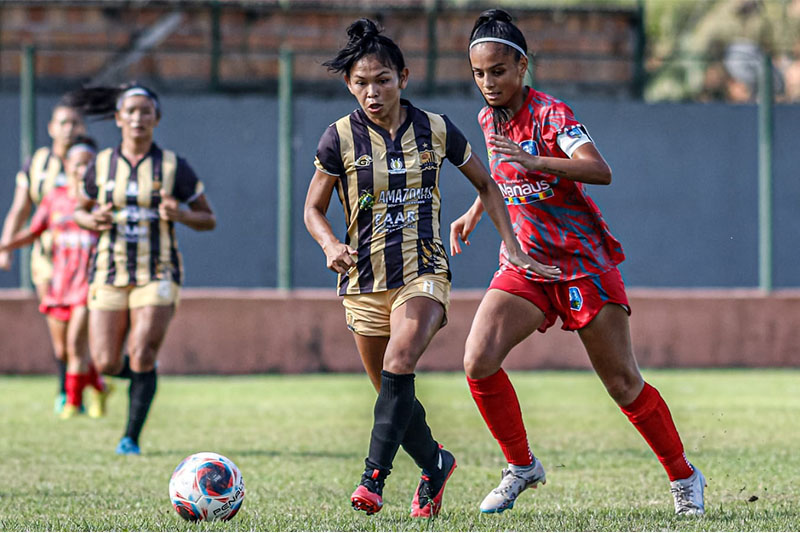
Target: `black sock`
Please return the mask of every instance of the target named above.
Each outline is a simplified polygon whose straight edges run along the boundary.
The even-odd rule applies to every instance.
[[[414,383],[414,374],[394,374],[383,370],[381,374],[381,388],[374,409],[374,422],[371,437],[368,457],[365,463],[367,468],[376,468],[387,472],[391,470],[393,460],[406,433],[411,418],[415,400]]]
[[[401,444],[405,450],[412,458],[419,467],[430,474],[434,473],[438,468],[438,453],[439,447],[437,442],[433,438],[429,427],[426,421],[424,408],[417,398],[415,398],[411,417]]]
[[[134,442],[138,444],[138,440],[156,391],[156,371],[154,369],[150,371],[140,373],[131,371],[131,380],[129,390],[129,409],[128,422],[125,436],[130,437]]]
[[[133,371],[131,370],[129,357],[126,353],[123,357],[123,363],[120,371],[113,376],[115,377],[127,379],[132,379]]]
[[[56,359],[58,370],[59,386],[59,390],[60,394],[66,394],[66,388],[65,384],[66,378],[66,370],[67,366],[66,362],[58,359]]]

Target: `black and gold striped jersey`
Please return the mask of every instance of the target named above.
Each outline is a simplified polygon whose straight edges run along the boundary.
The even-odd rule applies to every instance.
[[[336,188],[344,209],[347,229],[345,243],[357,250],[357,266],[338,277],[339,295],[369,293],[401,287],[421,274],[430,273],[444,273],[450,275],[448,258],[440,237],[440,206],[439,173],[445,158],[458,167],[465,164],[471,156],[471,147],[466,138],[447,117],[415,108],[406,100],[400,100],[406,111],[406,118],[393,139],[387,131],[370,121],[360,108],[330,125],[320,139],[314,165],[322,172],[337,177]]]
[[[110,229],[101,233],[92,265],[90,281],[119,287],[140,286],[156,280],[169,280],[182,284],[183,268],[173,222],[161,219],[158,212],[162,191],[182,202],[191,203],[204,192],[204,186],[187,162],[171,151],[161,149],[153,143],[149,153],[133,167],[122,154],[119,147],[106,149],[100,152],[84,176],[84,193],[99,204],[113,203],[113,221]]]
[[[37,149],[16,176],[16,186],[26,190],[31,201],[35,206],[39,205],[43,197],[55,188],[66,184],[66,176],[64,166],[60,157],[54,153],[50,147],[42,147]],[[51,270],[52,238],[50,230],[45,230],[34,243],[31,258],[31,266],[35,273],[38,269],[40,274],[49,279]],[[34,279],[34,283],[40,283],[46,279]],[[40,275],[34,275],[34,278],[40,278]]]

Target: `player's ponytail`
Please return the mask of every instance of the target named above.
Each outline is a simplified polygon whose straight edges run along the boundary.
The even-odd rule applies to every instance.
[[[399,47],[389,38],[381,34],[382,29],[372,20],[362,18],[352,23],[347,29],[348,41],[344,48],[339,51],[335,57],[322,64],[331,72],[348,75],[354,64],[363,57],[374,54],[384,65],[394,68],[399,74],[405,67],[404,57]]]
[[[116,111],[120,109],[123,100],[129,96],[140,95],[148,97],[153,103],[157,116],[162,116],[158,97],[154,91],[136,82],[132,82],[117,86],[107,86],[83,87],[66,94],[61,100],[70,106],[77,109],[86,116],[93,116],[99,119],[105,119],[113,117]]]
[[[502,9],[490,9],[481,13],[474,24],[470,37],[469,48],[484,42],[493,42],[503,45],[509,52],[514,54],[514,60],[518,62],[523,56],[527,58],[528,50],[527,43],[521,31],[513,22],[510,14]],[[504,134],[511,118],[511,111],[506,107],[490,106],[492,110],[492,116],[495,133]]]

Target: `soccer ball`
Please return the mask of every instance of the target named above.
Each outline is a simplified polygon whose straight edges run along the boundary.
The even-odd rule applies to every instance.
[[[178,514],[185,519],[191,521],[200,521],[229,520],[239,511],[245,495],[244,480],[238,467],[229,459],[219,454],[211,452],[201,452],[189,456],[181,461],[172,474],[169,484],[169,493],[172,504]]]

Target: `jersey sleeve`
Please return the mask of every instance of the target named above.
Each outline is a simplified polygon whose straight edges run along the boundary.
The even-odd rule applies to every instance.
[[[552,107],[548,122],[555,130],[555,141],[558,146],[568,157],[572,157],[575,151],[582,145],[593,141],[585,127],[577,121],[571,108],[563,102],[559,102]]]
[[[334,176],[341,176],[344,172],[344,167],[341,156],[339,135],[335,124],[331,124],[325,131],[319,141],[314,162],[315,167],[322,172]]]
[[[173,196],[181,202],[190,203],[195,200],[205,192],[204,185],[199,179],[192,168],[184,158],[178,157],[177,167],[175,177],[175,183],[173,191]]]
[[[97,199],[98,195],[98,190],[96,182],[96,173],[95,160],[93,159],[89,164],[83,176],[81,189],[84,196],[93,200]]]
[[[16,176],[16,186],[21,187],[27,190],[30,189],[30,169],[32,161],[32,158],[29,157],[23,166],[19,171]]]
[[[471,145],[461,131],[451,122],[447,116],[442,115],[445,123],[446,131],[446,141],[445,154],[447,159],[457,167],[464,165],[469,159],[472,153]]]
[[[49,217],[51,208],[52,194],[48,194],[43,197],[32,218],[31,223],[29,228],[31,233],[38,236],[48,228],[49,224]]]

